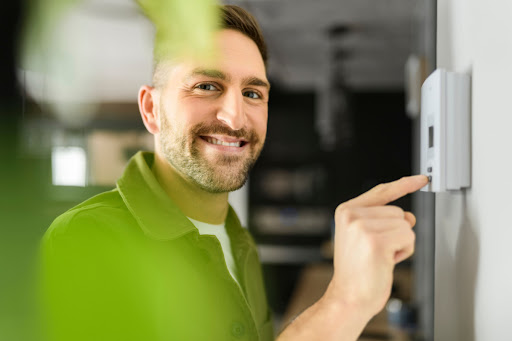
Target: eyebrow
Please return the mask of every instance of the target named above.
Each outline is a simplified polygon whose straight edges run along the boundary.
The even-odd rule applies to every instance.
[[[248,78],[244,78],[243,83],[248,85],[257,86],[262,86],[270,90],[270,83],[261,79],[257,77],[246,77]]]
[[[226,81],[231,81],[231,77],[225,73],[219,70],[214,69],[196,68],[190,73],[190,75],[186,78],[190,78],[197,75],[206,76],[206,77],[220,79]],[[254,86],[261,86],[267,88],[267,90],[270,90],[270,86],[269,82],[253,76],[250,76],[243,79],[241,83]]]
[[[223,72],[219,70],[213,69],[195,68],[190,74],[188,78],[199,75],[206,76],[206,77],[215,78],[228,81],[232,79],[231,78]]]

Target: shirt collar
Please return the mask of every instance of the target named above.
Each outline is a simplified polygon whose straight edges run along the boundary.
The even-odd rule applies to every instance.
[[[128,209],[136,220],[145,234],[155,239],[162,240],[170,240],[178,238],[190,232],[198,231],[191,221],[186,217],[162,188],[156,179],[151,169],[154,161],[154,153],[146,152],[139,152],[131,158],[122,176],[117,183],[117,187],[122,198]],[[226,225],[235,226],[235,230],[241,229],[240,224],[233,209],[229,207]]]

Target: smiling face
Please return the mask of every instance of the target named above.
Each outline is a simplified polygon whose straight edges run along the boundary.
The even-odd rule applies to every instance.
[[[213,193],[218,193],[236,190],[245,183],[249,171],[256,161],[264,145],[267,123],[267,106],[269,94],[269,87],[265,72],[265,66],[256,44],[242,33],[232,30],[221,30],[218,35],[220,58],[216,64],[181,63],[172,67],[159,96],[158,109],[160,123],[159,132],[156,136],[156,150],[178,173],[204,190]]]

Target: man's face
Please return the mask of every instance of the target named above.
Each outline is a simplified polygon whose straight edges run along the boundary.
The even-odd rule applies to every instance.
[[[214,193],[226,192],[238,189],[245,183],[249,171],[256,161],[264,145],[267,124],[269,88],[263,61],[256,44],[250,39],[239,32],[232,30],[221,30],[218,35],[220,57],[214,64],[188,63],[181,63],[173,67],[161,92],[159,105],[160,121],[160,132],[158,137],[159,151],[164,157],[181,175],[195,183],[204,190]]]

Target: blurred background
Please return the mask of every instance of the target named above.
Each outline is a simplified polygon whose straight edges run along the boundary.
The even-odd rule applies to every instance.
[[[245,187],[230,195],[230,201],[258,244],[264,271],[269,302],[274,312],[276,332],[318,299],[324,291],[332,275],[333,212],[337,205],[381,183],[414,173],[419,169],[419,156],[415,151],[419,142],[419,91],[421,83],[436,65],[436,0],[345,0],[248,0],[223,2],[246,8],[260,21],[269,49],[268,77],[272,85],[266,146]],[[152,55],[154,29],[134,0],[74,0],[9,2],[1,20],[3,38],[6,43],[2,49],[1,133],[0,206],[2,221],[0,247],[2,267],[0,326],[2,340],[30,339],[31,328],[23,328],[29,318],[31,266],[40,238],[55,217],[93,195],[113,188],[129,158],[139,150],[153,150],[153,140],[142,124],[136,103],[139,85],[151,83]],[[418,215],[416,256],[397,266],[391,299],[385,310],[370,322],[359,340],[433,340],[434,236],[433,221],[434,197],[422,193],[402,199],[395,204]],[[26,26],[44,19],[52,25]]]

